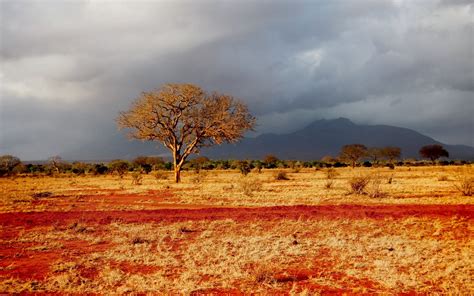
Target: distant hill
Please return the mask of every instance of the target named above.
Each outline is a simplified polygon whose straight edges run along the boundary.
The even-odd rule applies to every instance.
[[[474,147],[462,145],[447,145],[415,131],[409,129],[385,125],[358,125],[345,118],[329,120],[317,120],[306,127],[293,133],[283,134],[263,134],[255,138],[247,138],[234,145],[224,145],[205,150],[202,154],[212,158],[220,159],[237,158],[261,159],[266,155],[271,153],[282,159],[289,159],[310,160],[319,159],[327,155],[337,156],[343,145],[357,143],[370,147],[396,146],[402,148],[402,158],[419,158],[418,152],[421,146],[432,144],[441,144],[448,150],[452,159],[474,159]]]
[[[255,138],[246,138],[236,144],[230,144],[204,149],[200,154],[215,159],[261,159],[268,154],[273,154],[282,159],[314,160],[319,159],[327,155],[337,156],[342,146],[348,144],[359,143],[371,147],[396,146],[402,148],[402,158],[419,158],[418,152],[421,146],[432,144],[441,144],[449,151],[451,159],[457,159],[474,160],[474,147],[463,145],[448,145],[410,129],[384,125],[358,125],[345,118],[329,120],[317,120],[304,128],[293,133],[281,134],[263,134]],[[116,133],[98,143],[88,143],[74,151],[69,151],[60,155],[65,159],[86,159],[107,160],[120,158],[129,159],[139,155],[169,155],[168,151],[159,143],[143,143],[139,141],[128,141],[123,134]]]

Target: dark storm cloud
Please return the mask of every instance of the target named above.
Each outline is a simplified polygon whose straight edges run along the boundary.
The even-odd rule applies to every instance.
[[[266,2],[172,2],[134,1],[113,3],[104,1],[1,1],[1,52],[0,153],[12,153],[24,158],[42,158],[78,147],[105,141],[114,130],[114,118],[142,91],[153,89],[166,82],[194,82],[209,90],[217,90],[232,94],[245,100],[259,119],[259,132],[282,132],[296,129],[317,118],[346,116],[360,123],[390,124],[417,129],[445,142],[473,144],[473,121],[470,116],[474,111],[473,22],[473,8],[469,1],[371,1]]]

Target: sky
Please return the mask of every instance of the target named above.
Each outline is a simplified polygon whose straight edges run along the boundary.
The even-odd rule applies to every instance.
[[[53,155],[61,155],[79,147],[103,146],[113,139],[126,137],[117,130],[115,119],[119,111],[128,109],[132,101],[144,91],[150,91],[170,82],[198,84],[208,91],[217,91],[233,95],[246,103],[258,120],[257,131],[252,136],[267,132],[284,133],[297,130],[317,119],[345,117],[359,124],[386,124],[414,129],[447,144],[464,144],[474,146],[474,4],[465,0],[401,0],[239,1],[235,0],[221,1],[42,1],[0,0],[0,154],[12,154],[24,159],[45,159]]]

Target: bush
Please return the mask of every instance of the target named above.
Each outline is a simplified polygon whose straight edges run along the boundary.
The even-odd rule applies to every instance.
[[[472,196],[474,192],[474,178],[469,175],[464,175],[459,177],[457,181],[453,184],[454,188],[458,191],[464,196]]]
[[[139,185],[143,184],[141,183],[143,179],[143,177],[141,173],[142,172],[135,171],[131,174],[132,178],[132,185]]]
[[[286,163],[289,168],[291,168],[293,173],[299,173],[301,170],[302,165],[301,162],[292,160],[291,161],[287,161]]]
[[[84,175],[89,169],[89,165],[85,163],[81,162],[73,162],[71,168],[71,172],[77,175]]]
[[[263,161],[265,163],[265,167],[270,169],[272,168],[276,168],[279,161],[279,159],[275,156],[271,154],[267,155],[266,155]]]
[[[107,173],[108,169],[108,167],[103,164],[95,164],[91,169],[91,173],[94,175],[101,175]]]
[[[21,165],[21,162],[19,158],[11,155],[4,155],[0,156],[0,176],[7,175],[11,174],[16,166]]]
[[[127,161],[121,160],[113,160],[115,161],[111,161],[108,166],[109,166],[110,171],[117,173],[120,177],[121,178],[122,178],[124,174],[128,171],[129,167],[129,163]]]
[[[247,196],[253,196],[254,192],[256,192],[261,191],[262,187],[262,183],[260,180],[247,177],[246,177],[241,180],[239,184],[240,188],[241,189],[243,194]]]
[[[443,175],[438,177],[438,181],[448,181],[449,180],[447,176]]]
[[[255,169],[257,173],[261,173],[262,171],[263,165],[261,161],[256,161],[254,164]]]
[[[238,161],[237,166],[241,174],[245,176],[251,172],[251,166],[249,162],[247,161]]]
[[[289,180],[289,177],[288,177],[286,172],[284,171],[281,171],[277,172],[274,176],[275,180]]]
[[[387,177],[387,184],[392,184],[393,180],[393,176],[394,176],[392,173],[391,175]]]
[[[324,187],[326,189],[330,189],[332,188],[334,183],[333,180],[329,179],[325,182]]]
[[[158,171],[160,170],[153,172],[153,176],[154,176],[156,180],[167,180],[168,178],[168,174],[166,172],[162,171]]]
[[[369,161],[365,161],[362,165],[364,166],[362,167],[372,167],[372,165]]]
[[[192,182],[195,183],[202,183],[205,179],[207,177],[207,173],[204,171],[198,171],[200,170],[196,171],[194,177],[192,178]]]
[[[53,194],[54,193],[47,191],[43,191],[45,192],[39,192],[32,194],[32,196],[34,199],[43,198],[51,197]]]
[[[382,177],[378,175],[376,177],[372,178],[372,180],[369,185],[368,190],[368,195],[373,198],[382,198],[387,196],[387,193],[382,191],[381,184],[382,186]]]
[[[332,168],[328,168],[327,170],[326,168],[325,174],[326,172],[326,177],[328,180],[336,178],[339,174],[336,170]]]
[[[365,194],[365,189],[369,182],[370,182],[370,178],[367,176],[359,176],[357,177],[352,177],[349,181],[350,189],[351,189],[350,193],[359,194]]]
[[[334,163],[333,167],[338,168],[343,167],[347,167],[348,165],[344,163],[339,162],[335,162],[337,163]]]

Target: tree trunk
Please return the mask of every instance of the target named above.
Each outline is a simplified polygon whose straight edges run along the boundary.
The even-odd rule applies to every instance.
[[[175,182],[178,183],[181,181],[180,172],[181,174],[181,167],[176,165],[175,166],[174,170],[175,174]]]
[[[173,155],[173,159],[175,178],[175,182],[178,183],[181,181],[180,172],[181,172],[181,168],[180,161],[181,159],[179,151],[175,148],[172,151]]]

